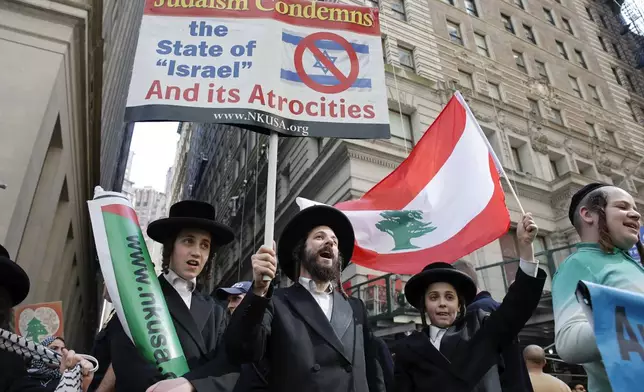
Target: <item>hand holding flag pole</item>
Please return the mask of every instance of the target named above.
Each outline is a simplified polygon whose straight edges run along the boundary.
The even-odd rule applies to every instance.
[[[486,136],[476,120],[476,126],[487,146],[489,151],[493,158],[497,169],[503,178],[505,178],[511,193],[517,203],[522,215],[521,221],[526,214],[526,213],[517,194],[508,177],[503,167],[495,153]],[[475,117],[464,98],[458,90],[455,94],[457,98],[465,108],[468,114],[475,118]],[[534,277],[536,277],[538,273],[539,265],[539,261],[540,260],[536,259],[536,267]],[[536,224],[533,229],[527,228],[525,229],[529,231],[536,229]],[[523,224],[522,221],[518,223]]]

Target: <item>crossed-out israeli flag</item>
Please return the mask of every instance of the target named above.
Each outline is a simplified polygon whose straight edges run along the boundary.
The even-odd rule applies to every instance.
[[[308,48],[303,51],[302,60],[303,71],[310,77],[313,82],[325,86],[335,86],[343,82],[337,76],[339,71],[346,79],[350,74],[352,69],[350,57],[345,48],[338,41],[322,39],[314,41],[321,54],[335,67],[331,67],[317,57]],[[301,84],[304,83],[297,71],[295,64],[295,50],[304,36],[284,30],[282,34],[282,67],[280,71],[280,78],[285,81]],[[350,89],[371,89],[372,81],[368,76],[370,53],[369,45],[363,43],[349,42],[358,59],[358,77],[351,85]]]

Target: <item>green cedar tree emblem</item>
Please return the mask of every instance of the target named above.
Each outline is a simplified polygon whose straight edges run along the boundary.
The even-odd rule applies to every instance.
[[[390,235],[394,239],[395,247],[391,250],[401,250],[416,249],[419,248],[411,243],[412,239],[421,237],[435,230],[437,228],[431,225],[431,221],[427,223],[422,221],[423,217],[422,211],[418,210],[393,210],[391,211],[384,211],[379,214],[383,219],[375,225],[377,229]]]

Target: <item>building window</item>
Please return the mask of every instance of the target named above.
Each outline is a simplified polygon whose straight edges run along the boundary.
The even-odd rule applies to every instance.
[[[553,108],[551,108],[552,114],[553,122],[560,125],[563,125],[563,120],[561,112],[561,110]]]
[[[534,35],[532,27],[525,24],[523,24],[523,26],[525,33],[525,38],[529,41],[536,45],[537,44],[535,35]]]
[[[530,110],[531,113],[538,116],[541,116],[541,112],[537,101],[533,99],[528,98],[528,99]]]
[[[478,14],[478,11],[474,0],[465,0],[465,8],[467,13],[472,16],[476,17],[480,16]]]
[[[595,124],[589,122],[584,123],[586,124],[587,131],[589,136],[596,136]]]
[[[548,84],[550,84],[550,82],[545,63],[542,62],[538,60],[535,60],[536,69],[539,76],[539,79],[543,81]]]
[[[612,44],[612,47],[617,58],[621,60],[622,60],[621,52],[620,51],[618,46],[614,41]]]
[[[599,14],[600,20],[604,28],[608,28],[608,27],[603,15]]]
[[[472,75],[469,73],[462,71],[459,70],[459,83],[462,87],[470,89],[473,89],[473,84]]]
[[[612,146],[617,146],[617,139],[614,131],[610,130],[606,130],[606,135],[608,139],[609,144],[614,145]]]
[[[449,21],[447,21],[447,28],[450,39],[452,42],[457,44],[463,46],[462,33],[461,35],[460,25],[456,23]]]
[[[399,61],[401,65],[412,70],[414,70],[413,50],[398,46],[398,50],[399,56]]]
[[[524,10],[525,10],[525,8],[524,4],[522,0],[515,0],[513,1],[516,6]]]
[[[578,81],[578,80],[576,77],[569,75],[569,79],[571,87],[576,96],[580,98],[583,98]]]
[[[488,57],[490,57],[489,51],[485,35],[478,33],[475,32],[474,35],[477,48],[477,52],[481,55]]]
[[[618,73],[617,68],[615,67],[611,67],[612,72],[616,81],[620,86],[623,85]]]
[[[590,84],[588,85],[592,101],[596,104],[600,106],[602,106],[602,105],[596,86]]]
[[[394,18],[395,18],[402,21],[406,21],[406,15],[404,1],[402,0],[394,0],[392,1],[391,10],[392,8]]]
[[[513,54],[517,68],[524,73],[528,74],[527,73],[524,60],[523,53],[516,51],[513,50]]]
[[[563,42],[556,40],[556,45],[559,53],[561,57],[567,60],[569,59],[567,52],[563,43]]]
[[[521,172],[523,172],[523,164],[520,158],[520,156],[519,151],[517,147],[511,147],[512,155],[515,166],[516,171]]]
[[[598,40],[602,48],[605,52],[607,52],[607,48],[604,40],[601,36],[598,36]]]
[[[444,3],[449,4],[453,6],[454,4],[454,0],[443,0]]]
[[[628,102],[627,104],[628,104],[632,117],[633,121],[637,122],[639,121],[637,115],[635,107],[632,102]]]
[[[586,69],[588,69],[585,59],[582,52],[579,50],[575,49],[575,54],[577,59],[578,65]]]
[[[627,73],[626,72],[625,77],[627,83],[627,87],[632,91],[635,92],[635,86],[631,75]]]
[[[505,30],[513,34],[515,34],[515,32],[510,16],[506,15],[502,13],[501,16],[502,22],[504,26]]]
[[[572,35],[574,35],[574,32],[570,23],[569,19],[562,17],[562,23],[564,27],[565,30]]]
[[[403,113],[403,114],[393,110],[389,110],[390,133],[391,135],[390,142],[399,145],[404,146],[407,148],[411,148],[411,133],[412,135],[411,117],[408,115]]]
[[[556,160],[550,159],[550,166],[552,177],[555,179],[561,176],[558,169]]]
[[[551,25],[556,26],[556,23],[553,15],[551,10],[546,8],[543,8],[545,18]]]
[[[591,8],[585,7],[586,13],[587,11],[587,15],[589,19],[589,20],[594,21],[594,18],[590,9]]]
[[[488,92],[490,97],[494,99],[501,100],[500,89],[499,84],[489,82],[488,85]]]

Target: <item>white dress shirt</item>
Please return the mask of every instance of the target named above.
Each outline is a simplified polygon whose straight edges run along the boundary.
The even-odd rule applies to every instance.
[[[311,279],[303,277],[299,277],[299,282],[313,297],[318,304],[328,320],[330,321],[332,313],[333,301],[333,286],[330,282],[326,290],[324,292],[320,292],[317,287],[316,283]]]
[[[189,310],[191,305],[192,294],[196,287],[196,278],[194,278],[189,281],[187,281],[176,274],[173,270],[169,269],[167,274],[164,274],[165,279],[170,283],[180,296],[185,303]]]
[[[438,350],[440,350],[440,344],[444,335],[447,330],[430,324],[429,329],[429,334],[430,340],[433,346]],[[528,261],[520,258],[520,267],[523,272],[529,276],[533,277],[537,268],[537,263]]]

